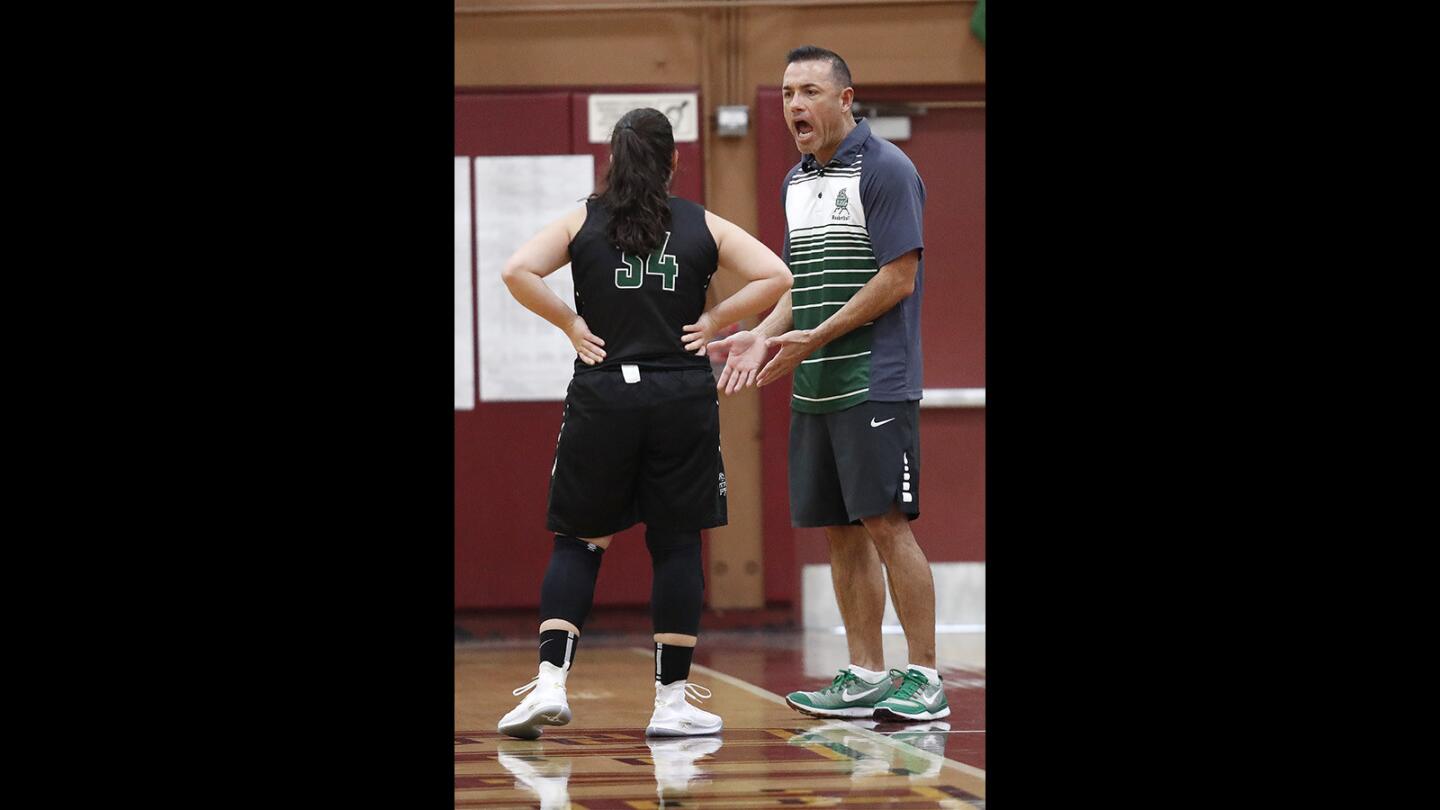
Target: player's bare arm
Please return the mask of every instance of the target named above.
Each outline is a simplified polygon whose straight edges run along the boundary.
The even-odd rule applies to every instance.
[[[746,282],[739,290],[705,313],[694,323],[683,326],[682,342],[687,351],[703,354],[716,333],[743,319],[757,314],[772,306],[788,292],[792,283],[791,273],[780,258],[766,246],[743,229],[707,210],[706,221],[718,248],[718,271],[737,275]]]
[[[580,208],[549,224],[517,250],[502,269],[502,278],[511,293],[519,303],[566,333],[582,361],[588,365],[594,365],[605,359],[604,340],[591,333],[584,320],[544,283],[544,278],[570,262],[569,243],[585,222],[586,209]]]

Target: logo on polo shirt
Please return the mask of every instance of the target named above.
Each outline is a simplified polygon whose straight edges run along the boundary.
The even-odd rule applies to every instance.
[[[842,188],[836,198],[835,206],[835,210],[832,214],[832,220],[838,220],[849,219],[850,215],[848,208],[848,197],[845,190]]]

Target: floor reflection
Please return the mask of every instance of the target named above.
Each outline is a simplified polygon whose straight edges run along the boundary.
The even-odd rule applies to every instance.
[[[859,780],[871,777],[891,775],[917,777],[933,777],[939,774],[944,761],[945,734],[950,728],[949,722],[939,721],[908,725],[905,731],[879,735],[872,730],[879,724],[866,720],[831,720],[788,738],[791,745],[822,747],[854,761],[851,778]]]
[[[564,810],[570,807],[569,782],[574,765],[574,750],[556,750],[547,756],[544,742],[504,739],[496,743],[496,761],[514,777],[516,789],[527,792],[538,799],[541,810]],[[718,751],[724,744],[719,736],[648,738],[644,742],[650,750],[657,796],[662,801],[687,795],[710,781],[709,771],[701,765],[702,760]]]
[[[652,756],[658,796],[663,799],[688,793],[696,783],[709,781],[708,771],[700,766],[699,761],[719,750],[723,744],[722,738],[715,736],[682,738],[655,738],[646,740]]]
[[[497,761],[516,779],[515,788],[530,792],[539,799],[541,810],[565,810],[570,807],[568,784],[574,761],[564,757],[546,758],[543,743],[538,740],[528,741],[506,739],[497,742]]]

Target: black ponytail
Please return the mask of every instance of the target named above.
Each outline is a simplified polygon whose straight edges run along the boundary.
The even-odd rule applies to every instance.
[[[652,108],[638,108],[627,113],[616,123],[611,140],[611,160],[603,182],[604,190],[590,195],[611,213],[606,236],[618,249],[633,254],[647,254],[661,248],[665,233],[670,227],[669,188],[674,141],[670,120],[662,113]]]

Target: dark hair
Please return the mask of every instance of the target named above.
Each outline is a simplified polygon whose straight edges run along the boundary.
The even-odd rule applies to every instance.
[[[611,214],[605,236],[620,250],[634,254],[647,254],[660,248],[671,222],[668,191],[674,142],[671,124],[667,116],[653,108],[637,108],[623,115],[616,124],[611,136],[611,161],[603,181],[603,190],[590,195],[589,199],[599,201]]]
[[[822,60],[830,62],[832,74],[839,85],[841,89],[851,86],[852,81],[849,69],[842,57],[832,51],[812,45],[804,45],[791,50],[787,55],[787,64],[798,62]]]

